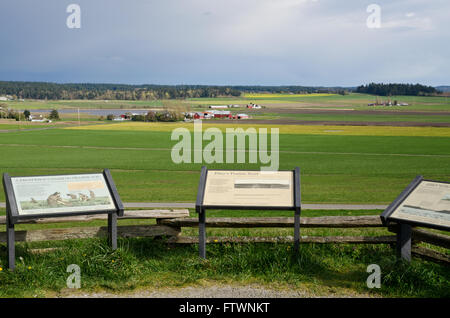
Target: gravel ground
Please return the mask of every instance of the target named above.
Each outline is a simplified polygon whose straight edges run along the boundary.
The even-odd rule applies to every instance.
[[[309,298],[313,297],[326,298],[344,297],[349,298],[361,298],[374,297],[368,294],[360,294],[350,290],[330,288],[321,292],[312,292],[306,289],[290,290],[283,290],[273,289],[258,285],[248,285],[244,286],[234,285],[210,285],[206,286],[191,286],[179,288],[144,289],[136,291],[122,293],[96,292],[88,293],[66,289],[56,296],[64,298]]]

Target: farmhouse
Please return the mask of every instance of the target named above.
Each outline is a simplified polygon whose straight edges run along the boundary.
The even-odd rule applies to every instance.
[[[204,113],[202,113],[196,112],[198,113],[194,113],[192,117],[195,119],[204,119],[205,117],[204,118]]]
[[[185,117],[186,120],[193,119],[195,120],[208,119],[216,118],[221,119],[247,119],[250,117],[246,114],[242,114],[232,115],[230,111],[214,110],[212,111],[196,112],[192,112],[184,113]]]
[[[246,107],[250,109],[259,109],[263,108],[261,106],[256,104],[251,103],[246,106]]]
[[[44,122],[51,123],[52,121],[46,118],[41,115],[38,116],[30,115],[28,118],[29,121],[34,122]]]

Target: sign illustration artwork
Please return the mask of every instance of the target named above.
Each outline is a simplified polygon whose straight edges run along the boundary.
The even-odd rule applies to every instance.
[[[48,214],[70,212],[82,212],[115,210],[116,208],[105,180],[103,174],[97,174],[64,175],[56,176],[48,176],[12,177],[11,181],[17,204],[18,211],[18,215]]]

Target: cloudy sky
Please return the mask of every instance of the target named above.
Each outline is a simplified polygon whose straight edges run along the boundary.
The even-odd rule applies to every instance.
[[[450,84],[450,1],[444,0],[199,0],[0,0],[0,80],[70,82],[88,82],[148,84],[284,85],[353,86],[371,82],[402,82],[435,85]],[[67,6],[77,3],[81,9],[81,29],[67,28]],[[368,28],[367,21],[372,12],[366,12],[370,4],[377,4],[381,9],[381,28]]]

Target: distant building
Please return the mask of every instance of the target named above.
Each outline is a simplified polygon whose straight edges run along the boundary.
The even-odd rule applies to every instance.
[[[225,109],[229,107],[226,105],[210,105],[209,108],[212,109]]]
[[[204,114],[202,113],[197,113],[199,112],[195,113],[192,117],[195,119],[204,119]]]
[[[213,114],[214,118],[232,118],[231,112],[229,111],[214,111]]]

